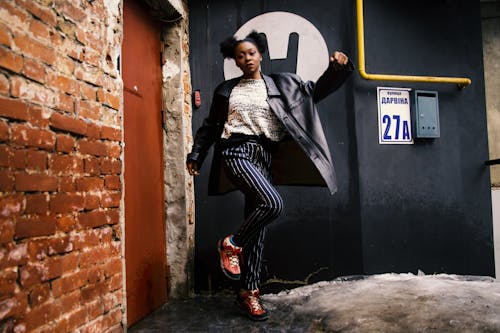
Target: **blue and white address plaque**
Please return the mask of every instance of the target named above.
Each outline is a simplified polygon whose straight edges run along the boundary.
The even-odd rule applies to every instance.
[[[413,144],[413,140],[411,131],[410,100],[410,89],[406,88],[397,88],[377,87],[378,111],[379,133],[379,144]]]

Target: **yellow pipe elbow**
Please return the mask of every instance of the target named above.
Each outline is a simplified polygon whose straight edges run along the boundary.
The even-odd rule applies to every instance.
[[[445,83],[457,84],[459,88],[465,88],[471,84],[471,78],[449,77],[417,76],[398,75],[378,74],[371,74],[366,72],[365,67],[364,29],[363,0],[356,0],[357,9],[358,49],[358,70],[361,77],[366,80],[387,81],[416,82]]]

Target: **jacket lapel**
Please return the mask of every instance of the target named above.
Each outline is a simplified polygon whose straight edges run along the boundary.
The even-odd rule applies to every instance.
[[[264,74],[262,74],[262,76],[265,82],[267,88],[268,96],[280,96],[281,94],[272,78]]]

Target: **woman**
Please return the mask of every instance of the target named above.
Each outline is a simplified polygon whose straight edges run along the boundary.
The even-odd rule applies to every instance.
[[[269,316],[259,300],[259,289],[262,255],[266,226],[278,217],[283,207],[282,199],[273,184],[316,185],[327,186],[332,194],[336,191],[335,173],[327,144],[316,109],[316,103],[338,88],[352,72],[353,67],[347,56],[341,52],[335,52],[330,58],[329,67],[316,83],[309,81],[304,83],[296,74],[288,73],[265,75],[259,70],[263,55],[266,51],[266,42],[263,36],[254,31],[242,40],[236,40],[233,36],[220,43],[222,55],[226,58],[233,58],[243,73],[241,77],[222,82],[215,90],[209,115],[196,133],[192,151],[187,157],[187,168],[189,173],[196,176],[210,146],[215,143],[214,155],[209,182],[209,194],[220,194],[236,188],[245,194],[245,220],[235,234],[226,236],[218,242],[221,270],[231,279],[240,280],[241,287],[237,296],[237,302],[252,320],[265,320]]]

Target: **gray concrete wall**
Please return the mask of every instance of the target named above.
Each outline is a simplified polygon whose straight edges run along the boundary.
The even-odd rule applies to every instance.
[[[488,128],[489,149],[490,159],[495,159],[500,158],[500,53],[500,1],[482,1],[482,21],[483,49],[485,76],[486,97]],[[490,167],[491,174],[492,194],[493,218],[496,277],[500,275],[500,165]]]
[[[482,17],[483,49],[487,108],[488,126],[489,150],[491,159],[495,159],[500,158],[500,59],[500,1],[484,1],[482,4]],[[493,187],[500,187],[500,166],[493,166],[491,169],[491,181]]]
[[[176,9],[182,6],[182,20],[165,25],[163,33],[164,44],[163,61],[163,84],[164,144],[166,219],[167,245],[167,259],[169,275],[169,297],[184,297],[189,295],[193,289],[192,284],[194,241],[194,199],[192,178],[187,174],[185,166],[185,157],[191,145],[191,89],[189,63],[189,44],[187,4],[176,0]]]

